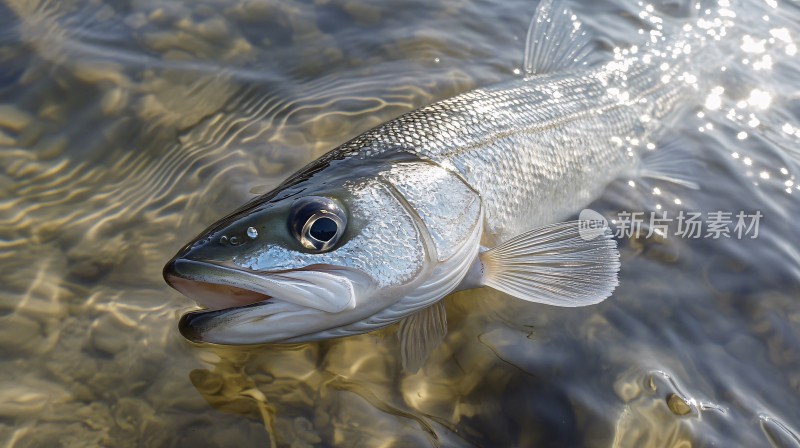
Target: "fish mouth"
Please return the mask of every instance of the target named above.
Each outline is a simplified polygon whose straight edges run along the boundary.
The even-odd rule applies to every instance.
[[[355,307],[355,292],[349,270],[320,265],[285,271],[249,271],[209,262],[181,259],[175,259],[164,268],[164,277],[168,284],[207,308],[214,310],[234,308],[249,305],[263,301],[277,299],[331,313],[336,313]]]
[[[270,300],[272,296],[262,291],[255,290],[250,287],[242,287],[241,280],[234,269],[211,263],[180,259],[176,259],[167,264],[163,271],[163,276],[166,282],[172,287],[193,300],[199,305],[211,311],[240,307],[264,301]],[[229,277],[230,273],[234,273],[234,277]]]
[[[192,341],[228,344],[256,343],[252,341],[228,340],[225,335],[209,338],[209,334],[219,332],[221,326],[229,327],[233,320],[258,316],[262,318],[279,312],[310,313],[336,316],[356,306],[356,289],[365,283],[365,274],[351,269],[325,265],[314,265],[287,271],[256,271],[232,267],[212,262],[175,258],[164,267],[163,275],[168,284],[206,309],[190,312],[181,317],[179,328],[184,337]],[[270,342],[265,339],[257,342]]]

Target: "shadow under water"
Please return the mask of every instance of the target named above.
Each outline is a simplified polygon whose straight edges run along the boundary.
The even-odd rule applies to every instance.
[[[800,251],[797,247],[800,210],[800,64],[796,55],[800,16],[796,2],[734,1],[730,11],[749,20],[746,34],[720,37],[734,41],[731,70],[687,112],[665,125],[657,145],[679,145],[699,162],[696,190],[668,183],[621,179],[591,206],[619,229],[626,211],[699,212],[706,219],[717,211],[761,215],[758,235],[679,237],[676,220],[663,233],[620,235],[621,284],[609,300],[588,308],[562,309],[523,302],[489,289],[461,292],[446,298],[449,334],[417,375],[402,372],[395,329],[311,344],[241,348],[195,346],[183,340],[176,329],[178,317],[195,305],[166,286],[161,277],[162,264],[193,234],[250,198],[252,187],[267,188],[346,139],[425,103],[513,77],[520,68],[527,22],[536,5],[528,1],[488,2],[406,0],[393,2],[231,0],[167,1],[0,0],[0,373],[0,439],[6,446],[427,446],[800,446]],[[574,4],[576,13],[597,36],[598,58],[640,41],[641,6],[622,0]]]

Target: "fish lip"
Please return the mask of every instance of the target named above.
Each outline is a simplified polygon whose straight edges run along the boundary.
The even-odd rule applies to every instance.
[[[176,258],[166,265],[163,271],[164,278],[170,286],[174,287],[174,280],[176,278],[201,282],[222,285],[239,287],[239,285],[235,285],[225,281],[225,277],[220,276],[215,278],[223,281],[209,281],[210,279],[202,276],[200,270],[204,268],[222,272],[228,271],[233,272],[243,272],[222,265],[211,262],[193,260],[182,258]]]
[[[224,320],[225,316],[230,313],[238,310],[245,311],[249,308],[263,307],[275,302],[268,300],[253,303],[235,307],[214,310],[204,309],[187,312],[180,317],[178,324],[178,330],[184,338],[195,343],[209,344],[214,345],[230,345],[223,342],[208,341],[205,335],[209,328],[215,327],[220,320]],[[235,344],[238,345],[261,345],[265,342],[254,342],[249,344]]]
[[[271,295],[247,286],[257,283],[258,276],[245,271],[210,262],[193,260],[177,257],[169,262],[164,268],[162,273],[165,280],[169,285],[202,306],[214,310],[237,308],[274,299]],[[209,307],[201,304],[196,295],[186,291],[180,283],[183,279],[195,283],[211,285],[227,286],[242,291],[246,291],[263,296],[263,299],[243,304],[239,306]],[[252,283],[247,283],[232,281],[232,278],[240,279],[248,276]]]
[[[229,309],[269,300],[278,300],[331,313],[338,313],[355,307],[358,288],[371,283],[367,275],[359,270],[345,267],[320,264],[285,270],[255,271],[213,262],[187,259],[182,257],[176,257],[164,269],[164,277],[170,285],[188,297],[192,298],[199,304],[214,309]]]

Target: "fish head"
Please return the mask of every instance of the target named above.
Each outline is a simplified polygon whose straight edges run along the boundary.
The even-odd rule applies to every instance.
[[[222,344],[248,344],[307,341],[348,334],[342,329],[358,327],[362,333],[372,328],[358,324],[375,317],[414,291],[427,280],[439,264],[431,234],[420,214],[394,185],[390,174],[395,163],[371,163],[364,167],[333,160],[321,168],[311,167],[272,192],[260,197],[211,226],[183,248],[164,268],[164,277],[169,284],[205,308],[183,315],[179,325],[182,334],[192,341]]]

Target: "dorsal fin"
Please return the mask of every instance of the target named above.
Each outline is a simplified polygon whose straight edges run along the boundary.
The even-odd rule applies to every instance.
[[[539,4],[529,26],[527,35],[523,66],[526,76],[536,75],[555,72],[574,67],[582,63],[590,50],[589,44],[590,40],[585,31],[581,29],[580,23],[570,9],[564,4],[563,0],[542,0]]]

